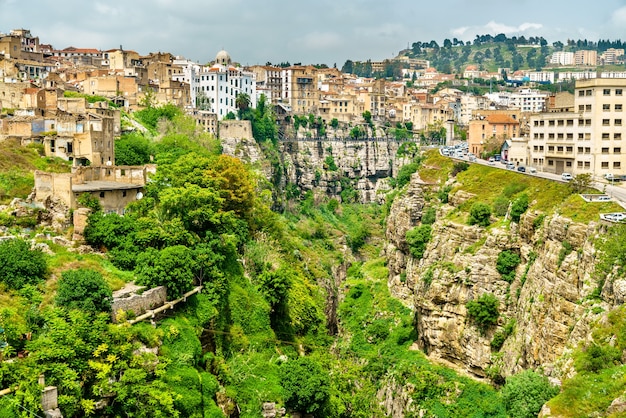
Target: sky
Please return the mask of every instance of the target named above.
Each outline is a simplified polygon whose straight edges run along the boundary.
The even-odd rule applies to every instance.
[[[376,0],[88,0],[37,0],[26,3],[22,0],[0,0],[0,32],[5,33],[18,28],[30,29],[33,36],[57,49],[62,49],[70,46],[105,50],[122,47],[145,55],[151,52],[168,52],[201,63],[211,62],[222,48],[227,50],[234,61],[247,65],[288,62],[292,63],[336,65],[340,68],[347,61],[382,60],[391,58],[415,42],[435,40],[441,45],[444,39],[472,40],[478,35],[503,33],[509,36],[543,36],[549,43],[571,39],[621,39],[626,41],[626,0],[472,0]]]

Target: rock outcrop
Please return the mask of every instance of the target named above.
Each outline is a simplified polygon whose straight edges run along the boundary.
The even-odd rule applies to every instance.
[[[560,378],[571,373],[571,363],[567,354],[579,342],[589,338],[591,322],[597,318],[587,297],[598,287],[592,276],[595,267],[596,253],[593,242],[601,227],[595,223],[583,224],[556,215],[545,217],[531,210],[522,216],[519,224],[511,223],[509,227],[487,229],[447,219],[445,215],[455,208],[447,204],[439,211],[437,220],[432,226],[432,237],[421,260],[411,257],[405,238],[406,232],[418,224],[425,204],[424,188],[414,178],[404,195],[393,203],[387,223],[385,254],[388,258],[390,291],[415,311],[419,347],[434,360],[439,360],[479,377],[496,374],[507,376],[525,369],[542,367],[549,376]],[[500,315],[497,325],[482,331],[469,319],[466,304],[486,293],[494,295],[499,302]],[[496,268],[497,257],[504,249],[519,254],[521,262],[511,283],[504,280]],[[603,292],[618,303],[626,298],[626,284],[617,281]],[[501,349],[493,350],[490,343],[497,332],[502,332],[506,324],[514,324]],[[465,201],[451,196],[450,202]]]

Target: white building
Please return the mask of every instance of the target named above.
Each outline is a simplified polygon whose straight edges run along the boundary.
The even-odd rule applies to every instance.
[[[559,51],[553,53],[550,59],[550,64],[565,65],[573,65],[574,63],[574,52],[567,52]]]
[[[576,80],[593,79],[597,77],[597,73],[594,71],[569,71],[565,72],[559,72],[557,82],[561,82],[565,81]]]
[[[529,112],[536,113],[544,110],[547,96],[547,93],[537,91],[531,89],[525,88],[512,93],[506,92],[501,92],[485,95],[497,105],[520,109],[523,112]]]
[[[230,112],[237,113],[236,98],[241,93],[247,94],[250,100],[250,107],[257,107],[256,83],[254,73],[245,71],[233,65],[229,54],[222,50],[216,56],[215,63],[211,66],[202,66],[196,69],[192,65],[191,82],[190,89],[192,102],[195,107],[215,113],[220,120]]]

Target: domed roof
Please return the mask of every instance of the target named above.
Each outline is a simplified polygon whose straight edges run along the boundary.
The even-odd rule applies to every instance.
[[[217,53],[216,58],[215,60],[216,64],[225,65],[229,65],[231,62],[231,58],[227,51],[223,50],[222,50]]]

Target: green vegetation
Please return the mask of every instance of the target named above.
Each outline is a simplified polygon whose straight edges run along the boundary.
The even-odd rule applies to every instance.
[[[432,229],[430,225],[422,225],[409,230],[406,234],[406,240],[409,247],[410,252],[412,256],[418,259],[422,258],[427,245],[431,238]]]
[[[96,314],[102,312],[111,312],[112,291],[99,272],[87,269],[65,270],[59,282],[55,302],[57,306],[69,310],[78,309]]]
[[[502,276],[504,280],[510,283],[515,279],[515,271],[517,267],[521,262],[521,258],[516,252],[509,250],[504,250],[499,253],[496,263],[496,269]]]
[[[6,240],[0,242],[0,270],[2,273],[0,280],[4,285],[10,289],[18,290],[28,285],[36,285],[45,279],[47,267],[45,257],[41,251],[31,249],[30,243],[18,238]]]
[[[495,296],[491,294],[485,293],[480,296],[475,300],[470,301],[465,305],[468,311],[468,315],[481,331],[483,333],[489,328],[497,323],[499,316],[499,302]]]
[[[491,222],[491,208],[488,204],[481,202],[477,202],[472,205],[470,211],[470,215],[468,221],[469,225],[477,225],[485,227],[489,226]]]
[[[532,370],[527,370],[518,374],[508,378],[502,390],[502,396],[509,416],[513,418],[532,418],[537,416],[544,403],[559,393],[559,388],[551,384],[545,376],[539,374]]]

